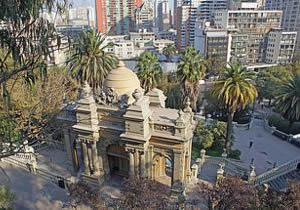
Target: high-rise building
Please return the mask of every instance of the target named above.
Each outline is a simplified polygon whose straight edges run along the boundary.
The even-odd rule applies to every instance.
[[[95,0],[96,9],[97,23],[97,27],[98,31],[103,33],[110,32],[114,34],[127,34],[131,31],[135,31],[135,12],[137,8],[141,6],[143,0]]]
[[[80,7],[76,8],[72,8],[69,10],[69,14],[68,19],[71,24],[76,25],[87,25],[92,28],[96,27],[95,26],[95,13],[93,8],[91,7]]]
[[[160,0],[162,1],[158,3],[157,12],[158,16],[157,14],[158,27],[159,31],[165,31],[169,29],[170,29],[170,19],[169,15],[170,13],[169,8],[169,4],[168,0]]]
[[[296,42],[297,32],[285,32],[281,29],[271,29],[267,36],[266,48],[267,46],[265,62],[268,63],[273,64],[288,64],[292,63]]]
[[[190,27],[189,25],[190,21],[190,13],[191,7],[189,6],[180,6],[182,7],[178,7],[176,12],[177,14],[177,21],[176,19],[177,25],[177,33],[176,46],[178,50],[182,50],[187,46],[189,45]]]
[[[216,26],[222,28],[226,28],[232,31],[232,35],[231,39],[229,43],[229,52],[228,61],[239,61],[245,64],[249,65],[264,62],[264,56],[266,48],[265,46],[266,42],[266,36],[269,31],[273,28],[280,28],[281,21],[282,11],[274,10],[231,10],[227,11],[217,11],[215,14],[215,22]]]
[[[299,57],[300,53],[300,1],[298,0],[265,0],[265,8],[269,10],[274,10],[274,9],[283,11],[281,26],[285,31],[294,31],[298,32],[297,34],[296,53]]]
[[[214,11],[222,11],[227,9],[227,0],[191,0],[183,2],[183,6],[177,8],[176,12],[177,16],[176,20],[177,38],[177,45],[178,49],[182,49],[189,45],[194,45],[195,35],[195,25],[196,21],[202,21],[209,20],[213,19]]]
[[[213,17],[214,12],[220,10],[224,10],[228,9],[228,0],[192,0],[191,3],[192,3],[192,7],[197,7],[197,19],[202,20],[211,20]]]
[[[196,23],[195,36],[195,40],[194,47],[199,51],[201,55],[207,59],[217,59],[223,64],[227,63],[228,45],[229,34],[227,29],[221,29],[215,28],[210,26],[210,22],[207,22],[198,20]]]
[[[136,31],[142,30],[145,29],[148,31],[152,31],[154,26],[154,10],[153,5],[148,2],[146,2],[142,4],[141,7],[137,8],[135,14],[135,21]]]

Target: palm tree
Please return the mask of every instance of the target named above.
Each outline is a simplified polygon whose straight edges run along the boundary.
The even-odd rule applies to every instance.
[[[82,84],[85,81],[87,81],[93,89],[95,93],[98,87],[102,88],[104,80],[109,71],[117,66],[118,58],[112,53],[106,51],[107,48],[111,48],[114,44],[110,42],[106,43],[106,37],[102,35],[94,30],[90,30],[86,32],[83,32],[77,40],[76,44],[74,44],[74,48],[71,52],[71,56],[67,62],[67,64],[72,75],[76,77]]]
[[[136,68],[138,71],[137,75],[140,80],[141,80],[142,86],[145,90],[146,93],[157,85],[159,80],[162,75],[162,69],[160,65],[158,63],[158,57],[153,53],[149,51],[144,51],[146,52],[142,53],[138,60],[138,62],[136,66]]]
[[[220,103],[224,105],[227,111],[227,128],[225,146],[228,155],[230,151],[231,139],[233,130],[232,125],[233,117],[235,112],[240,109],[244,109],[248,104],[253,104],[257,96],[257,91],[255,87],[252,83],[254,75],[245,68],[238,64],[229,64],[224,70],[220,77],[215,83],[212,89],[212,94],[216,96]]]
[[[199,53],[194,47],[190,46],[189,46],[182,52],[180,57],[180,61],[178,65],[177,70],[178,79],[180,80],[181,84],[181,88],[184,98],[184,99],[188,97],[189,97],[191,101],[192,109],[197,112],[197,103],[200,93],[200,80],[205,76],[206,66],[205,62]]]
[[[170,61],[172,56],[176,53],[176,46],[175,48],[174,44],[168,44],[167,46],[163,48],[163,56],[164,54],[167,58],[169,62]]]
[[[276,98],[275,103],[277,109],[283,117],[289,121],[289,133],[291,133],[291,130],[293,123],[300,120],[300,75],[295,73],[292,77],[286,80],[283,80],[279,89],[279,94]]]

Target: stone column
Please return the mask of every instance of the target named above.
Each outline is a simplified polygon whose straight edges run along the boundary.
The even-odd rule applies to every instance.
[[[82,141],[82,148],[83,156],[84,168],[84,172],[86,175],[90,175],[89,161],[88,158],[87,146],[85,141]]]
[[[88,156],[89,166],[91,170],[94,170],[93,165],[92,154],[91,143],[89,143],[91,142],[87,143],[87,148]]]
[[[92,157],[93,161],[94,175],[98,176],[99,174],[100,176],[100,171],[98,157],[97,146],[97,142],[95,141],[93,141],[92,146]]]
[[[64,141],[64,145],[66,150],[67,156],[68,161],[72,161],[72,153],[71,151],[72,147],[70,139],[69,130],[67,129],[63,129],[64,139],[63,137]]]
[[[140,155],[140,177],[143,178],[145,177],[145,156],[143,152],[141,152]]]
[[[132,178],[133,178],[135,173],[134,172],[134,156],[132,152],[129,152],[129,177]]]
[[[171,195],[176,197],[177,196],[180,194],[183,189],[184,185],[184,166],[185,168],[184,159],[184,153],[178,151],[174,151],[174,156],[173,175],[173,180],[171,192]]]
[[[135,175],[138,179],[139,175],[139,152],[136,150],[134,154],[134,165]]]

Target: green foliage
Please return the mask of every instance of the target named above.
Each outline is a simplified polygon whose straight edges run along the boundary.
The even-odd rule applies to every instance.
[[[254,78],[253,73],[249,71],[244,67],[243,67],[238,64],[229,64],[229,67],[226,67],[220,77],[215,83],[212,90],[213,95],[217,96],[219,100],[223,102],[230,110],[233,114],[236,110],[244,108],[249,104],[252,104],[257,96],[257,90],[251,82]]]
[[[279,88],[279,93],[275,100],[276,108],[282,116],[290,122],[290,125],[297,121],[300,121],[300,75],[296,74],[290,78],[281,82]]]
[[[220,157],[224,151],[226,136],[225,137],[226,129],[226,123],[216,120],[214,120],[208,124],[204,124],[206,122],[199,120],[194,131],[194,135],[198,138],[199,142],[193,142],[192,151],[192,159],[196,159],[199,158],[201,149],[205,149],[207,155],[212,156]],[[235,159],[239,159],[240,155],[241,154],[239,150],[231,150],[230,153],[229,157]],[[232,138],[231,143],[233,140]]]
[[[149,51],[146,51],[140,55],[136,68],[138,71],[137,75],[140,80],[142,84],[142,86],[145,90],[145,92],[147,92],[153,88],[155,88],[158,84],[162,75],[162,69],[158,62],[158,57],[153,53]]]
[[[206,149],[207,149],[213,146],[216,148],[217,147],[224,147],[225,136],[224,134],[226,131],[226,123],[215,120],[208,124],[205,124],[205,122],[201,120],[199,120],[194,131],[194,135],[199,138],[199,144],[201,148]]]
[[[0,61],[0,85],[16,76],[29,79],[29,80],[33,79],[33,71],[37,71],[42,66],[46,60],[50,58],[54,51],[63,48],[60,40],[62,39],[61,35],[57,34],[55,30],[54,24],[46,20],[40,15],[41,11],[51,11],[56,10],[58,15],[64,13],[68,6],[67,0],[10,0],[8,1],[0,1],[0,21],[1,25],[0,34],[0,48],[1,52]]]
[[[10,209],[10,207],[12,203],[16,198],[14,194],[10,192],[10,190],[6,187],[4,185],[0,185],[0,209]]]
[[[10,92],[10,96],[11,104],[8,111],[5,108],[5,100],[0,97],[0,157],[8,156],[13,154],[22,148],[22,146],[26,139],[29,143],[32,140],[43,140],[54,131],[61,129],[61,127],[57,127],[55,124],[57,114],[60,112],[63,101],[74,100],[77,96],[77,85],[74,80],[71,79],[68,73],[64,69],[56,68],[51,68],[47,75],[47,78],[36,76],[36,82],[29,87],[23,80],[7,81],[7,87]]]
[[[258,99],[261,100],[265,98],[265,99],[269,99],[270,101],[275,98],[278,94],[278,86],[280,85],[281,81],[291,76],[291,70],[290,70],[285,66],[279,66],[275,67],[271,67],[259,72],[256,77],[255,84],[256,87],[258,92]]]
[[[252,84],[254,77],[253,73],[249,71],[244,67],[239,64],[228,64],[228,67],[225,68],[220,77],[215,83],[212,90],[212,95],[216,96],[221,104],[227,109],[227,123],[226,142],[225,144],[228,155],[230,151],[231,140],[233,129],[232,123],[234,114],[237,110],[245,109],[248,104],[253,104],[257,96],[257,91],[254,85]]]
[[[23,130],[20,130],[16,120],[15,116],[6,115],[4,114],[0,114],[0,140],[1,138],[0,147],[0,152],[3,154],[9,153],[13,151],[20,146],[21,142],[25,138],[25,134]]]
[[[213,144],[214,142],[214,138],[212,133],[208,130],[201,130],[197,133],[198,137],[199,135],[200,147],[204,149],[210,148]]]
[[[209,57],[207,60],[207,74],[209,74],[211,76],[215,76],[219,75],[222,71],[223,69],[225,64],[226,64],[221,58],[214,55],[214,56]]]
[[[175,48],[174,44],[168,44],[167,46],[163,48],[163,55],[165,55],[170,62],[171,57],[176,53],[176,46]]]
[[[274,114],[268,117],[269,125],[271,126],[275,126],[278,130],[288,134],[289,132],[294,135],[300,133],[300,122],[296,122],[290,127],[289,121],[276,114]]]
[[[71,51],[71,56],[67,63],[71,74],[81,82],[87,81],[95,92],[99,87],[102,88],[104,80],[110,70],[117,67],[118,60],[116,56],[112,53],[104,51],[107,48],[113,47],[113,43],[106,43],[106,36],[102,35],[94,30],[91,30],[86,32],[82,32],[80,36],[74,44],[74,47]]]
[[[179,80],[181,84],[181,88],[184,98],[185,98],[189,97],[191,101],[192,109],[197,112],[197,103],[200,93],[200,85],[199,81],[204,78],[206,69],[206,61],[202,58],[200,54],[194,47],[190,46],[184,49],[180,56],[180,60],[177,69],[177,75]]]
[[[241,151],[237,149],[235,150],[231,150],[228,156],[230,158],[239,160],[240,159]]]

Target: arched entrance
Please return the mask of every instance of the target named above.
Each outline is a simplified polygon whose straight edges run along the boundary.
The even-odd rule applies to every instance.
[[[298,163],[297,168],[297,170],[300,170],[300,163]]]
[[[153,159],[152,172],[152,176],[154,180],[159,182],[168,186],[171,186],[173,181],[172,182],[173,176],[173,162],[171,158],[165,155],[159,154],[157,154]]]
[[[129,173],[129,158],[128,154],[122,146],[115,144],[108,146],[107,149],[106,153],[108,158],[110,173],[112,175],[116,175],[128,177]]]

